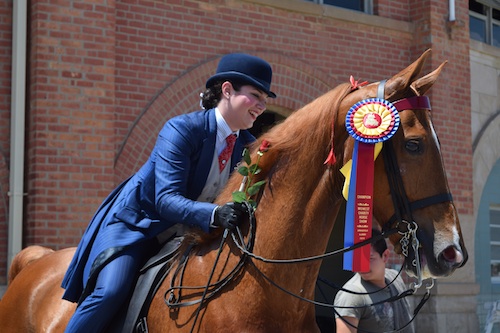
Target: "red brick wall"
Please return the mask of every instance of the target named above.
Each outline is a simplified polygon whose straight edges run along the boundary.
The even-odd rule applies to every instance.
[[[417,7],[421,7],[421,1],[414,1],[408,0],[404,1],[398,0],[374,0],[374,13],[379,16],[403,21],[411,21],[410,16],[412,11]]]
[[[12,43],[12,1],[2,0],[0,3],[0,284],[5,284],[7,275],[8,227],[8,211],[9,203],[8,199],[9,183],[10,142],[11,75]]]
[[[412,3],[412,19],[415,23],[417,32],[412,50],[416,51],[424,48],[432,48],[432,58],[426,70],[431,70],[438,67],[444,60],[448,61],[437,82],[429,94],[432,99],[434,125],[439,136],[452,194],[459,214],[473,215],[472,189],[472,153],[470,95],[470,76],[468,20],[468,1],[456,1],[456,23],[450,27],[447,22],[449,16],[448,2],[421,1]]]
[[[27,153],[27,182],[28,194],[26,210],[25,244],[43,244],[50,247],[66,247],[77,243],[89,219],[100,202],[113,186],[113,160],[115,153],[114,132],[115,110],[115,10],[113,1],[70,1],[66,2],[36,1],[31,5],[31,36],[29,54],[29,89]]]
[[[27,191],[25,245],[37,243],[57,248],[75,245],[98,205],[115,185],[137,169],[147,157],[160,127],[170,116],[198,109],[198,97],[207,77],[212,74],[221,55],[237,51],[253,53],[271,62],[275,72],[272,89],[280,95],[269,107],[294,110],[341,82],[346,82],[351,75],[363,80],[376,81],[393,75],[414,60],[428,47],[434,48],[429,70],[448,58],[450,62],[432,93],[435,119],[450,177],[450,185],[461,213],[472,214],[470,133],[469,86],[469,75],[467,26],[448,37],[445,24],[446,3],[376,0],[376,11],[382,17],[414,22],[415,33],[365,24],[364,19],[352,22],[321,14],[316,4],[292,0],[286,7],[284,1],[220,1],[207,3],[200,1],[77,1],[57,2],[40,0],[31,2],[31,11],[27,159]],[[457,17],[468,22],[467,1],[457,1]],[[4,221],[0,218],[0,241],[5,235],[2,228]],[[339,17],[350,16],[352,12],[340,11]],[[7,260],[0,254],[0,268]],[[0,89],[4,78],[0,71]],[[4,103],[0,90],[0,104]],[[4,56],[1,44],[0,56]]]
[[[117,136],[123,140],[119,145],[134,153],[129,157],[118,156],[118,163],[128,158],[131,162],[123,162],[130,167],[116,169],[117,175],[116,181],[125,177],[139,166],[154,143],[154,135],[166,119],[173,115],[197,109],[198,95],[206,79],[213,71],[216,65],[214,58],[228,52],[239,51],[258,53],[269,61],[276,60],[273,64],[275,73],[273,85],[280,95],[272,104],[294,110],[327,90],[310,89],[318,72],[323,73],[321,82],[330,87],[347,80],[351,74],[369,80],[377,80],[407,66],[410,53],[399,49],[399,44],[410,45],[412,36],[408,33],[391,31],[389,41],[381,29],[356,23],[348,24],[342,21],[313,14],[296,12],[244,2],[218,5],[184,2],[161,5],[153,1],[141,1],[133,4],[117,2],[116,94],[118,119],[117,126]],[[166,101],[161,112],[155,116],[152,126],[147,126],[143,134],[135,133],[132,144],[128,141],[131,121],[148,113],[152,99],[159,96]],[[182,85],[182,91],[177,91],[171,87],[179,84],[178,78],[194,68],[200,68],[199,74],[190,85]],[[373,61],[379,51],[387,55],[387,49],[398,50],[390,62],[373,66]],[[288,64],[293,60],[299,67],[293,78],[287,73],[296,69]],[[179,99],[183,99],[186,104],[179,104]],[[302,76],[307,77],[308,81],[301,81]],[[142,155],[142,159],[137,159],[137,153]],[[351,31],[359,31],[355,36]]]

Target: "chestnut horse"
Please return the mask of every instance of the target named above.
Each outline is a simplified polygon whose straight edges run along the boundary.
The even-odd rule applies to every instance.
[[[297,111],[263,135],[250,149],[254,162],[261,142],[265,139],[271,146],[258,162],[262,170],[254,181],[267,180],[267,185],[261,189],[258,207],[255,212],[255,225],[246,223],[236,236],[195,234],[196,237],[186,237],[182,248],[187,248],[189,240],[195,240],[186,261],[176,260],[153,300],[147,316],[148,332],[320,332],[315,320],[314,305],[299,298],[314,299],[315,282],[319,273],[321,259],[285,265],[256,258],[281,259],[306,258],[324,253],[343,199],[342,190],[344,179],[339,170],[352,157],[354,140],[348,133],[345,126],[346,114],[356,102],[380,95],[379,82],[360,87],[355,81],[340,85]],[[429,107],[396,101],[424,95],[437,79],[445,63],[421,78],[420,72],[431,50],[427,50],[411,65],[386,81],[382,96],[399,107],[400,126],[374,163],[373,217],[384,229],[399,228],[389,237],[397,253],[405,254],[405,268],[422,279],[446,276],[465,263],[467,256],[456,210],[451,198],[436,133],[433,127]],[[0,324],[4,332],[62,332],[76,306],[61,299],[61,280],[75,249],[66,249],[47,254],[25,266],[11,282],[0,304]],[[216,202],[220,204],[231,201],[232,193],[239,188],[243,176],[235,172]],[[244,253],[237,243],[241,240],[248,243],[247,249],[257,257]],[[387,168],[389,161],[381,155],[392,156],[395,163],[392,170]],[[324,164],[331,150],[335,153],[332,163]],[[191,289],[176,289],[180,282]],[[413,248],[407,245],[407,241],[419,244]],[[388,148],[391,142],[391,151],[382,155]]]

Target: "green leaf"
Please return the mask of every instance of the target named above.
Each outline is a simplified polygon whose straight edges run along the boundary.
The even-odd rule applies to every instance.
[[[244,166],[240,166],[238,169],[238,173],[244,176],[248,176],[249,172],[248,167]]]
[[[258,186],[260,187],[266,183],[266,180],[262,180],[260,181],[255,183],[253,186]]]
[[[253,196],[255,194],[259,192],[260,188],[266,181],[264,180],[262,181],[260,181],[254,184],[248,188],[247,192],[249,196]]]
[[[261,170],[257,164],[252,164],[254,165],[250,165],[249,169],[249,173],[254,174],[258,174]]]
[[[239,203],[244,203],[242,202],[246,201],[246,196],[244,192],[240,191],[236,191],[232,193],[232,197],[234,202]]]
[[[245,147],[243,154],[243,159],[247,165],[250,165],[251,164],[251,160],[249,150],[246,148]]]
[[[248,202],[255,210],[257,206],[257,204],[258,203],[253,200],[249,200]]]

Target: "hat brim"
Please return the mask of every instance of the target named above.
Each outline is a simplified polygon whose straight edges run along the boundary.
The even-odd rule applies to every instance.
[[[211,87],[216,81],[225,80],[230,80],[232,79],[240,81],[238,82],[243,82],[251,85],[266,93],[270,98],[276,98],[276,94],[268,89],[265,85],[249,76],[245,74],[237,72],[222,72],[224,73],[219,73],[212,76],[207,80],[206,84],[206,88]]]

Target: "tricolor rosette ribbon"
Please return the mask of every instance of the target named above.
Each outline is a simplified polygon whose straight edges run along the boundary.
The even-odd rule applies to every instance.
[[[361,101],[352,106],[346,115],[346,127],[348,132],[355,140],[352,159],[341,170],[346,177],[346,182],[348,186],[344,240],[344,246],[348,247],[365,240],[371,238],[373,201],[374,165],[374,161],[379,152],[381,143],[391,138],[399,128],[400,120],[398,112],[394,105],[388,101],[380,98],[369,98]],[[344,269],[356,272],[369,272],[370,245],[366,245],[344,254]]]

